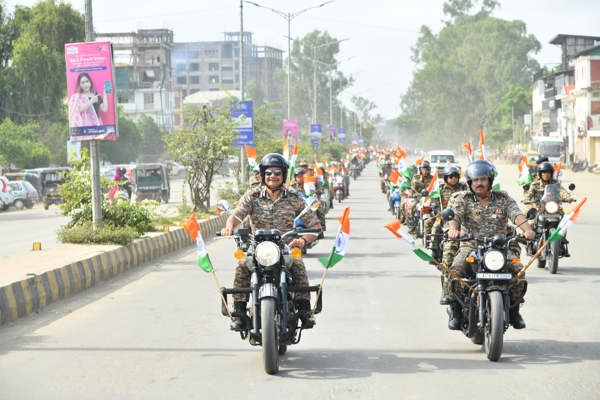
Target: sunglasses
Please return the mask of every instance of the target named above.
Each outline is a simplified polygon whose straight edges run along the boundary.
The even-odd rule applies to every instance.
[[[283,172],[282,170],[272,170],[268,169],[266,170],[265,171],[265,176],[269,176],[274,175],[280,177],[278,176],[282,176]]]

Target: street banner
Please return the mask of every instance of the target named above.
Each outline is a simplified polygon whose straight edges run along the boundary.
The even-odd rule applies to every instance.
[[[283,121],[281,133],[284,138],[285,138],[293,137],[297,143],[298,139],[299,141],[299,124],[297,120],[292,119],[290,120],[284,119]]]
[[[339,128],[338,131],[338,139],[340,143],[345,143],[346,141],[346,130],[343,128]]]
[[[329,129],[330,139],[331,141],[335,141],[336,137],[337,130],[335,125],[329,125]]]
[[[359,136],[355,134],[352,135],[352,139],[351,143],[355,145],[358,145],[359,143]]]
[[[322,134],[322,125],[320,124],[311,124],[310,127],[310,132],[309,136],[311,140],[312,147],[316,150],[319,146],[320,141]]]
[[[237,127],[238,135],[234,140],[234,146],[240,147],[244,145],[251,146],[255,146],[254,141],[253,114],[253,101],[232,101],[230,108],[231,117],[237,120]]]
[[[75,141],[67,140],[67,154],[68,162],[81,161],[81,142],[79,141]]]
[[[110,42],[65,43],[65,52],[69,121],[70,137],[72,141],[99,140],[117,140],[118,136],[115,97],[114,74],[112,54],[112,47]]]

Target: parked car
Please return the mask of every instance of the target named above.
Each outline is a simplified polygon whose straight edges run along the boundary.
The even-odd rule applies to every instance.
[[[169,175],[170,176],[174,178],[181,178],[185,176],[187,171],[185,167],[179,163],[174,161],[167,161],[167,167]]]
[[[15,181],[28,181],[36,190],[38,194],[41,193],[43,186],[40,172],[35,170],[23,170],[25,171],[6,173],[5,175],[8,180],[12,182]]]
[[[450,165],[457,166],[460,170],[460,167],[456,161],[456,158],[454,152],[447,150],[437,150],[428,152],[428,156],[432,170],[437,169],[441,174],[445,168]]]
[[[4,176],[0,176],[0,211],[4,211],[8,209],[13,203],[14,199],[10,185],[10,181]]]
[[[39,200],[39,195],[37,191],[34,187],[30,182],[23,180],[18,181],[11,181],[10,185],[14,199],[12,205],[16,208],[20,210],[26,207],[26,208],[31,209]]]

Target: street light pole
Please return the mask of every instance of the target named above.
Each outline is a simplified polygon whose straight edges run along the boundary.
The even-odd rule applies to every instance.
[[[245,96],[244,77],[245,59],[244,55],[245,51],[244,46],[244,36],[243,13],[243,4],[244,0],[240,0],[240,41],[239,45],[240,49],[240,60],[239,71],[240,93],[240,101],[244,102]],[[243,145],[240,148],[240,173],[242,182],[248,182],[249,174],[247,170],[246,165],[245,149]]]
[[[98,143],[96,140],[90,141],[90,157],[92,193],[92,216],[94,229],[103,228],[103,220],[101,204],[102,204],[102,197],[100,183],[100,173],[99,158]],[[88,43],[95,40],[93,24],[92,0],[85,0],[85,39]]]

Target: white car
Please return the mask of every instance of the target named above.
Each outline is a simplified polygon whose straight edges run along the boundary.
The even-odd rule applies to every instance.
[[[439,171],[440,175],[446,167],[450,165],[457,166],[460,170],[460,167],[457,162],[454,152],[449,150],[438,150],[434,151],[430,151],[428,154],[428,158],[433,171],[435,167]]]
[[[0,211],[7,210],[14,202],[14,198],[10,184],[9,180],[5,176],[0,176]]]

